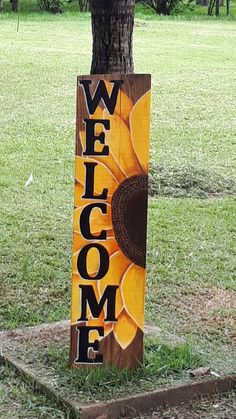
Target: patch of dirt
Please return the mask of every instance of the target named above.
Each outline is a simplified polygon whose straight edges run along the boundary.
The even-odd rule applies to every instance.
[[[65,342],[69,342],[70,338],[70,325],[69,321],[61,321],[63,322],[58,322],[50,324],[45,324],[37,326],[29,327],[15,330],[5,333],[6,337],[10,339],[14,339],[15,342],[22,344],[27,344],[32,345],[39,344],[43,347],[47,347],[49,343],[54,343],[60,345],[64,345]]]
[[[222,333],[236,343],[236,295],[233,291],[224,289],[220,287],[214,286],[203,290],[198,288],[190,290],[180,288],[175,299],[170,302],[172,309],[180,314],[182,320],[181,323],[183,328],[193,327],[198,330],[208,328],[213,329]]]
[[[33,345],[31,346],[39,345],[42,347],[48,347],[48,345],[53,343],[60,347],[60,346],[64,347],[64,345],[70,342],[70,321],[62,321],[49,324],[45,324],[4,332],[0,332],[0,342],[1,340],[1,336],[7,339],[13,339],[15,343]],[[161,329],[156,326],[152,325],[145,325],[145,334],[156,336],[156,337],[161,335]]]

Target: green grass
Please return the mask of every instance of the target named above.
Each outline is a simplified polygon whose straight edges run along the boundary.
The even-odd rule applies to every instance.
[[[231,306],[235,293],[235,241],[236,237],[235,204],[236,163],[235,152],[235,113],[236,93],[234,87],[236,75],[235,41],[236,37],[236,24],[229,19],[202,18],[193,16],[169,17],[146,16],[139,10],[136,19],[134,37],[135,71],[152,73],[151,195],[149,210],[148,265],[146,319],[170,333],[191,337],[212,362],[217,357],[222,360],[220,370],[228,370],[225,364],[231,360],[233,330],[230,326],[236,311]],[[0,163],[1,167],[0,188],[1,207],[0,328],[12,328],[68,318],[70,310],[70,287],[73,203],[75,90],[77,74],[88,74],[91,58],[91,33],[89,16],[73,13],[56,16],[34,13],[21,15],[18,33],[16,15],[5,13],[0,15],[1,38],[0,43],[0,107],[2,111],[0,122]],[[190,365],[189,351],[185,346],[184,353],[173,349],[170,373],[176,367],[179,371],[186,353],[184,368]],[[5,378],[5,395],[14,390],[16,399],[29,400],[26,392],[17,381],[15,390],[11,388],[11,379]],[[153,371],[147,366],[135,374],[151,374],[151,380],[161,366],[155,353]],[[62,351],[57,360],[52,353],[49,362],[58,363],[65,369],[66,354]],[[107,379],[107,373],[94,372],[94,383]],[[22,411],[41,417],[39,413],[33,414],[29,406],[19,404]],[[34,181],[27,189],[23,186],[33,171]],[[61,417],[47,412],[45,417]],[[36,409],[46,402],[40,399]],[[167,346],[163,346],[165,354],[169,354]],[[162,373],[168,373],[169,363]],[[31,414],[22,413],[24,418]],[[147,349],[145,356],[151,356]]]
[[[10,369],[0,365],[0,415],[1,419],[12,419],[13,417],[19,419],[30,419],[34,418],[41,419],[45,418],[56,419],[66,419],[65,413],[62,412],[55,403],[48,401],[46,397],[33,393],[33,389],[31,385],[24,382]]]
[[[145,352],[144,363],[134,370],[119,369],[115,367],[104,366],[103,368],[97,367],[85,369],[68,369],[68,346],[51,344],[47,348],[42,351],[35,351],[35,359],[38,366],[41,364],[44,369],[49,381],[55,382],[60,392],[62,391],[65,396],[77,400],[86,400],[86,402],[97,400],[107,400],[144,391],[153,390],[159,385],[161,381],[167,378],[173,379],[179,378],[191,370],[204,364],[205,360],[190,343],[183,343],[172,346],[156,338],[149,338],[145,340]]]
[[[68,16],[44,18],[23,20],[17,33],[15,21],[3,15],[1,22],[1,107],[4,111],[0,122],[1,196],[1,244],[2,248],[0,326],[9,328],[69,317],[73,198],[73,180],[75,97],[76,75],[88,73],[91,59],[91,31],[88,17],[79,17],[71,20]],[[164,182],[169,176],[170,190],[176,177],[185,177],[186,171],[193,171],[192,178],[200,175],[200,181],[206,184],[206,189],[216,192],[220,181],[223,193],[236,182],[235,159],[235,126],[234,122],[236,95],[233,88],[235,77],[235,60],[234,47],[236,32],[234,23],[227,21],[206,21],[144,20],[137,19],[134,37],[134,47],[136,72],[152,72],[152,106],[151,163],[165,168]],[[157,237],[154,241],[149,236],[149,284],[156,283],[157,297],[168,284],[181,277],[185,283],[198,279],[206,284],[219,283],[223,286],[232,287],[234,260],[232,246],[235,236],[234,201],[181,201],[172,199],[152,201],[149,220],[166,219],[161,230],[154,225],[152,231]],[[35,179],[27,189],[23,186],[32,171]],[[186,247],[197,252],[194,258],[187,258],[185,251]],[[164,228],[169,221],[171,215],[172,222],[167,233]],[[166,235],[174,237],[163,247]],[[189,196],[197,196],[190,191]]]
[[[24,352],[28,364],[36,368],[38,376],[56,389],[57,393],[73,401],[86,403],[107,400],[154,389],[168,378],[172,380],[188,375],[190,370],[200,366],[206,362],[203,356],[198,354],[189,342],[171,346],[157,339],[150,338],[145,341],[145,355],[144,364],[133,371],[127,370],[120,370],[114,367],[95,367],[88,369],[73,370],[68,369],[68,342],[58,345],[49,343],[47,348],[40,346],[40,341],[37,342],[37,349],[32,341]],[[9,413],[15,417],[27,419],[32,417],[43,418],[67,418],[55,403],[49,402],[42,396],[32,393],[35,389],[28,381],[24,382],[9,369],[0,364],[0,418],[10,418]]]

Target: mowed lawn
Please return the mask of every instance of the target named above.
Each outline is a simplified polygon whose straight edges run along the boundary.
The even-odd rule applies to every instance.
[[[69,318],[74,170],[76,75],[89,74],[91,57],[91,33],[89,16],[21,17],[18,33],[16,19],[0,16],[0,62],[1,116],[0,120],[1,208],[1,235],[0,328],[11,328]],[[223,176],[226,181],[236,183],[236,134],[236,55],[236,24],[231,21],[148,19],[137,18],[134,33],[135,72],[152,74],[152,102],[151,163],[180,170],[204,170],[206,175]],[[159,197],[150,199],[149,216],[147,298],[146,313],[147,320],[172,333],[189,335],[199,331],[199,324],[218,339],[220,331],[222,339],[232,339],[233,333],[235,274],[236,205],[235,195],[215,193],[210,199]],[[33,183],[28,187],[23,186],[33,172]],[[201,316],[205,309],[205,321]]]

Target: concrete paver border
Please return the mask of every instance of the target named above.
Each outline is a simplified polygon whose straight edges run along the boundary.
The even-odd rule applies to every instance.
[[[34,370],[24,363],[6,354],[3,350],[0,354],[0,363],[7,365],[15,370],[21,376],[26,380],[32,383],[35,389],[60,405],[64,410],[68,412],[70,418],[95,419],[100,416],[104,419],[116,419],[124,417],[128,418],[134,416],[135,412],[140,413],[146,413],[151,410],[153,410],[167,406],[176,406],[184,402],[188,402],[203,396],[210,396],[216,393],[224,393],[228,391],[236,389],[236,374],[229,375],[218,378],[210,379],[198,379],[198,381],[169,388],[160,389],[150,392],[137,394],[137,395],[104,402],[88,404],[82,404],[63,397],[51,386],[45,381],[38,377]],[[8,332],[1,332],[2,339]],[[40,325],[41,329],[47,327],[47,325]],[[28,329],[35,331],[37,327]],[[48,325],[51,329],[54,325]],[[54,324],[58,326],[59,322]]]

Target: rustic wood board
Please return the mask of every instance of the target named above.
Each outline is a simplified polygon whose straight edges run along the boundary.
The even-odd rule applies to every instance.
[[[78,77],[77,100],[75,178],[73,261],[72,286],[71,342],[70,364],[76,366],[100,364],[116,365],[121,368],[135,368],[143,359],[144,302],[145,296],[146,260],[147,203],[150,111],[150,94],[151,80],[150,75],[94,75]]]

